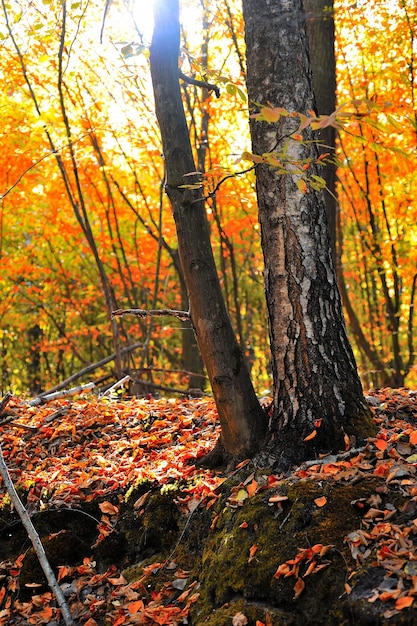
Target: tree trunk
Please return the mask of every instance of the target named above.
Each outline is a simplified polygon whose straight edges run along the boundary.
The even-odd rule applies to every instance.
[[[318,115],[329,115],[336,110],[336,64],[334,44],[335,34],[333,0],[304,0],[312,73],[312,81]],[[337,202],[336,197],[336,162],[329,162],[323,169],[322,175],[326,182],[326,189],[324,196],[334,265],[336,265]],[[336,130],[333,126],[321,129],[318,135],[321,153],[330,153],[334,157],[336,138]]]
[[[180,92],[178,66],[179,44],[179,0],[155,0],[154,5],[154,31],[151,47],[150,60],[156,112],[160,128],[166,168],[166,190],[171,202],[177,231],[178,247],[189,297],[192,318],[198,344],[212,387],[222,429],[220,442],[217,449],[236,459],[253,454],[260,446],[267,428],[266,417],[257,399],[240,349],[237,342],[225,307],[212,251],[204,200],[200,189],[191,188],[198,182],[198,175],[189,175],[196,171]]]
[[[347,337],[333,263],[323,195],[309,188],[304,195],[296,186],[297,178],[289,166],[287,175],[277,175],[268,165],[261,165],[255,170],[265,269],[265,282],[274,384],[273,429],[277,431],[276,446],[282,461],[298,462],[323,451],[344,449],[347,435],[360,440],[372,433],[374,428],[369,409],[366,405],[353,354]],[[250,102],[272,104],[290,111],[306,112],[314,107],[304,10],[301,0],[243,0],[247,57],[247,85]],[[288,158],[295,161],[311,156],[314,145],[287,138],[298,129],[295,118],[282,118],[274,124],[251,120],[253,151],[258,154],[287,149]],[[307,140],[312,138],[307,131]]]

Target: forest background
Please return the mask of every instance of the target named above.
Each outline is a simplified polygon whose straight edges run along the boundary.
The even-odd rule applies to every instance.
[[[111,311],[128,308],[188,310],[188,303],[176,246],[175,230],[164,188],[164,168],[150,82],[147,51],[152,30],[143,4],[132,14],[128,3],[112,2],[102,31],[103,2],[72,2],[62,29],[62,3],[51,0],[3,3],[0,20],[1,125],[0,184],[0,353],[1,391],[36,393],[103,359],[110,359],[93,377],[104,384],[127,371],[134,372],[142,382],[141,391],[153,391],[153,385],[181,389],[203,386],[202,369],[191,328],[185,321],[159,317],[111,319]],[[416,99],[417,9],[411,0],[351,2],[342,0],[335,5],[338,113],[337,254],[338,278],[350,334],[365,387],[416,385],[417,371],[414,361],[413,314],[416,286],[417,205],[416,200],[417,103]],[[238,174],[252,165],[240,157],[250,146],[245,89],[243,25],[239,2],[232,0],[209,2],[184,2],[182,71],[219,86],[220,99],[197,85],[182,84],[191,139],[207,197],[212,240],[228,310],[259,394],[269,390],[268,347],[260,245],[253,172]]]

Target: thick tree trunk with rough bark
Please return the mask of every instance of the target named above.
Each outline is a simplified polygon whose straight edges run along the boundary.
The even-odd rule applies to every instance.
[[[354,358],[347,336],[335,277],[323,195],[309,188],[304,195],[296,186],[296,174],[278,175],[268,165],[259,165],[255,171],[265,267],[265,281],[274,384],[273,428],[276,432],[276,446],[282,461],[297,462],[323,451],[343,449],[347,440],[345,435],[358,440],[370,435],[374,428],[370,413],[365,401]],[[304,10],[301,0],[243,0],[247,54],[247,84],[250,103],[271,103],[277,107],[305,113],[314,107]],[[282,149],[287,144],[288,157],[297,161],[307,157],[314,148],[287,137],[298,129],[296,120],[282,117],[274,124],[251,120],[253,152],[259,154]]]
[[[189,188],[198,181],[198,176],[191,174],[196,171],[179,86],[178,58],[180,37],[178,0],[155,0],[154,5],[154,31],[151,48],[150,60],[156,111],[161,133],[166,169],[166,190],[171,202],[177,231],[179,253],[190,302],[191,314],[199,348],[210,380],[222,428],[221,440],[216,450],[237,459],[253,454],[261,444],[267,428],[267,420],[255,394],[244,360],[233,331],[226,309],[219,282],[211,246],[209,228],[201,189]]]

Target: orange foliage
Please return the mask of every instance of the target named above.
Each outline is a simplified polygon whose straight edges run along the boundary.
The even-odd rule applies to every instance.
[[[412,385],[417,379],[414,362],[413,313],[416,285],[417,248],[416,243],[416,153],[417,137],[415,24],[417,19],[416,4],[409,0],[396,0],[387,4],[372,0],[354,5],[343,0],[338,2],[336,14],[337,25],[338,93],[339,102],[353,102],[357,121],[349,126],[349,133],[341,133],[339,143],[339,194],[341,226],[339,247],[347,296],[354,311],[349,316],[357,347],[363,378],[369,384],[403,386],[405,378]]]

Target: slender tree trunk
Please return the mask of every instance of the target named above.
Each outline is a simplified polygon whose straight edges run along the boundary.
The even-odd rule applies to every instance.
[[[317,112],[321,115],[329,115],[336,110],[336,64],[334,43],[335,39],[334,13],[333,0],[304,0],[312,73],[312,80]],[[323,169],[322,175],[326,182],[326,189],[324,196],[334,265],[336,265],[337,212],[338,208],[336,197],[336,162],[329,162]],[[332,125],[319,131],[320,153],[330,153],[334,155],[336,139],[336,130]]]
[[[322,451],[344,449],[346,435],[360,439],[373,433],[373,422],[364,398],[353,354],[347,337],[333,263],[323,195],[310,188],[304,195],[296,186],[297,177],[289,167],[287,175],[278,175],[267,165],[257,166],[256,182],[265,266],[265,281],[274,384],[273,428],[277,431],[277,448],[283,461],[297,462]],[[247,85],[250,102],[267,103],[293,111],[306,112],[314,107],[304,10],[301,0],[243,0],[247,57]],[[311,155],[311,145],[287,138],[298,128],[295,119],[282,117],[275,125],[251,120],[253,151],[258,154],[287,149],[288,158],[298,161]]]
[[[161,133],[166,169],[166,190],[171,202],[176,225],[179,252],[190,302],[191,314],[199,348],[211,383],[222,429],[221,439],[216,449],[238,459],[254,453],[261,443],[267,427],[266,417],[257,399],[240,349],[231,326],[222,295],[210,241],[209,229],[201,189],[186,188],[198,182],[198,176],[189,174],[196,171],[179,86],[178,62],[179,46],[179,0],[156,0],[154,4],[154,32],[151,47],[150,61],[156,111]]]

